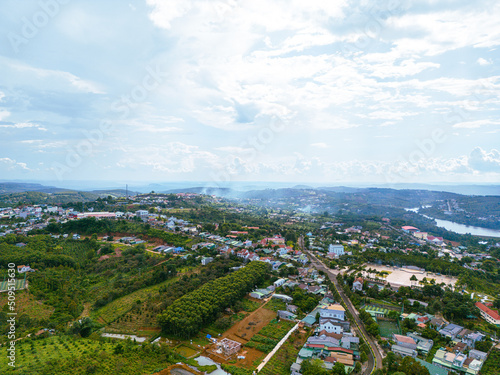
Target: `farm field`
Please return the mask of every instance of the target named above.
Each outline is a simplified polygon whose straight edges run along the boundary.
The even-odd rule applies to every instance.
[[[104,323],[110,323],[116,320],[116,319],[130,311],[133,306],[138,300],[143,301],[149,297],[147,296],[156,294],[161,287],[177,281],[178,277],[174,277],[159,284],[138,290],[123,297],[117,299],[90,314],[99,322]]]
[[[264,309],[265,304],[247,316],[224,333],[223,336],[232,340],[240,342],[244,344],[250,340],[252,336],[261,330],[265,326],[274,318],[276,317],[276,313],[265,308]]]
[[[270,323],[261,329],[258,333],[254,335],[251,339],[245,346],[254,348],[265,353],[269,353],[296,323],[293,322],[282,320],[278,322],[277,320],[273,319]]]
[[[34,296],[26,291],[16,291],[16,311],[19,316],[26,314],[30,317],[40,320],[49,319],[55,309],[51,306],[45,304],[41,301],[36,300]],[[6,306],[8,294],[7,293],[0,293],[0,307]]]
[[[16,370],[6,371],[15,373],[19,370],[25,370],[34,371],[41,370],[45,367],[45,363],[49,361],[73,357],[78,357],[84,354],[98,352],[103,352],[112,353],[114,344],[110,343],[101,342],[88,339],[75,339],[68,337],[55,336],[44,339],[34,340],[20,340],[16,345]],[[0,356],[0,368],[5,369],[11,369],[7,364],[8,360],[6,356]]]
[[[307,339],[309,334],[305,331],[301,331],[297,330],[291,334],[291,335],[288,339],[259,373],[265,375],[286,375],[290,374],[290,366],[294,363],[298,353]]]
[[[15,290],[18,291],[24,289],[26,284],[26,280],[23,278],[21,279],[15,279]],[[8,286],[8,281],[5,280],[0,282],[0,292],[5,292],[8,290],[9,284]]]

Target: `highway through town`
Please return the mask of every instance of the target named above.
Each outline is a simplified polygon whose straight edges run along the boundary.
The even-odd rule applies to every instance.
[[[368,366],[363,373],[365,375],[369,375],[377,369],[381,369],[383,367],[382,362],[382,355],[381,350],[377,345],[375,341],[367,332],[362,322],[357,314],[353,305],[349,298],[345,294],[343,290],[336,279],[336,274],[332,270],[327,267],[315,256],[311,253],[307,252],[311,259],[311,263],[316,269],[321,270],[328,276],[334,285],[346,306],[350,312],[356,324],[354,328],[359,336],[363,337],[365,342],[370,346],[370,353],[368,357]]]

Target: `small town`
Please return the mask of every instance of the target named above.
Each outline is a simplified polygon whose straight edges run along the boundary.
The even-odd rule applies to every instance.
[[[497,297],[483,288],[470,286],[463,272],[486,276],[500,246],[499,242],[479,240],[472,246],[419,230],[416,226],[393,224],[391,219],[382,217],[379,222],[343,222],[341,216],[333,218],[294,211],[267,209],[267,219],[252,217],[251,212],[260,209],[214,196],[193,193],[161,194],[150,193],[128,197],[103,199],[93,202],[55,206],[40,204],[1,208],[0,240],[4,246],[13,246],[21,260],[23,251],[34,251],[43,242],[62,249],[69,247],[98,249],[93,261],[101,265],[135,259],[143,260],[138,272],[130,269],[130,278],[147,281],[145,285],[134,285],[129,298],[126,291],[115,294],[105,289],[93,295],[94,302],[72,300],[74,323],[39,326],[34,320],[23,328],[26,336],[19,341],[38,339],[51,340],[79,325],[89,324],[90,338],[118,348],[132,342],[170,348],[180,360],[175,366],[198,374],[200,363],[230,374],[251,373],[304,375],[322,373],[361,374],[414,367],[430,374],[480,374],[490,356],[500,349],[497,338],[500,328]],[[179,276],[219,269],[222,265],[235,275],[248,269],[250,264],[263,264],[266,271],[236,304],[221,306],[222,310],[190,333],[175,330],[158,307],[160,299],[146,290],[165,290],[156,286],[146,287],[151,277],[160,277],[158,285],[169,284]],[[30,293],[32,300],[39,294],[33,289],[50,260],[34,260],[17,265],[16,291]],[[427,268],[418,261],[401,261],[409,256],[421,259],[433,259]],[[64,259],[54,260],[54,266],[71,267]],[[121,275],[110,275],[116,286]],[[45,300],[47,314],[52,309]],[[4,280],[1,291],[8,290]],[[162,272],[152,271],[160,265]],[[98,210],[103,205],[109,210]]]
[[[500,1],[416,0],[308,0],[104,0],[13,0],[0,2],[0,354],[0,375],[500,375]]]

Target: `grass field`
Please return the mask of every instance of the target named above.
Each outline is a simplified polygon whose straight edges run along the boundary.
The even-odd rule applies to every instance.
[[[281,300],[276,298],[272,298],[265,306],[266,309],[276,312],[279,310],[285,310],[286,308],[286,304],[285,302]]]
[[[387,338],[391,338],[393,333],[398,334],[400,333],[396,322],[379,320],[378,319],[377,323],[379,326],[380,336]]]
[[[175,350],[177,353],[187,358],[189,358],[199,353],[200,352],[186,345],[181,345],[177,347],[176,346]]]

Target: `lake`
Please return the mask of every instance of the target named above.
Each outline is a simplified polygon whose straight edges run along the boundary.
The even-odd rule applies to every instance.
[[[420,214],[423,216],[430,219],[435,220],[438,227],[441,227],[459,234],[465,234],[469,233],[472,235],[493,237],[500,238],[500,230],[471,226],[466,225],[446,220],[438,219]],[[405,209],[405,210],[414,212],[419,214],[419,208],[413,208],[409,209]]]

